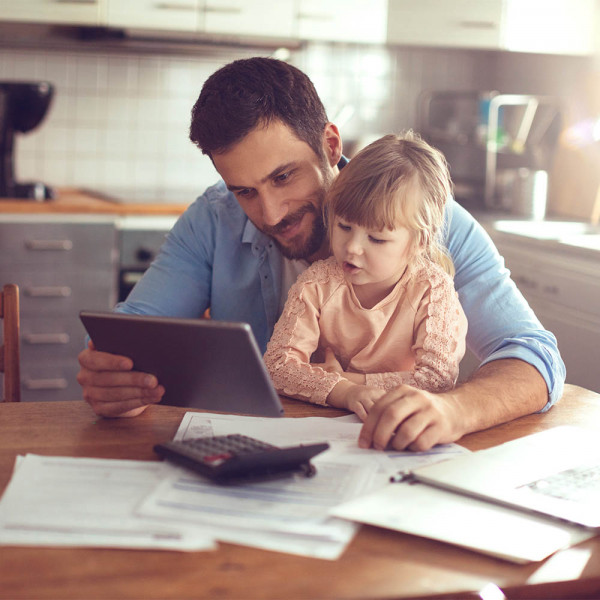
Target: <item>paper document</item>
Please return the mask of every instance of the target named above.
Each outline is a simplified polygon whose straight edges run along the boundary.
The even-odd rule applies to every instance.
[[[188,551],[214,549],[216,545],[213,538],[200,528],[186,524],[145,519],[135,514],[134,509],[168,474],[171,467],[165,463],[144,461],[80,458],[53,457],[26,455],[20,462],[0,502],[0,544],[141,548],[150,548]]]
[[[358,446],[358,439],[362,424],[356,415],[349,415],[337,418],[315,417],[278,419],[209,413],[188,412],[184,416],[174,439],[181,440],[197,437],[241,433],[281,447],[299,444],[317,443],[327,441],[331,448],[312,461],[316,464],[320,461],[335,456],[336,461],[347,461],[353,464],[367,464],[380,472],[382,483],[386,483],[389,477],[401,470],[405,470],[451,458],[470,452],[465,448],[456,444],[439,445],[425,452],[393,451],[384,452],[372,449],[363,449]]]
[[[521,513],[517,511],[422,484],[394,483],[373,493],[333,508],[331,514],[339,517],[446,542],[518,563],[523,563],[542,560],[558,550],[580,542],[591,537],[591,533],[576,527]]]
[[[234,488],[217,487],[186,471],[163,482],[140,506],[140,515],[183,520],[203,525],[220,540],[322,558],[334,559],[339,557],[356,531],[356,524],[327,516],[330,509],[346,500],[369,492],[386,484],[390,475],[401,469],[414,467],[468,451],[458,445],[440,447],[426,453],[402,452],[383,452],[358,448],[357,441],[362,423],[352,416],[335,419],[324,417],[281,419],[189,412],[183,418],[175,438],[181,440],[197,437],[242,433],[278,446],[315,443],[328,441],[330,449],[311,460],[317,468],[317,475],[310,479],[299,477],[292,479],[238,486]]]
[[[359,527],[355,522],[330,516],[331,508],[382,487],[397,470],[412,468],[468,451],[456,445],[441,446],[424,453],[379,451],[360,449],[356,443],[362,423],[354,416],[335,419],[325,417],[282,419],[186,412],[175,439],[242,433],[278,446],[328,442],[331,448],[311,460],[318,470],[312,479],[296,475],[267,482],[234,486],[220,486],[169,462],[57,457],[30,455],[21,458],[0,502],[0,544],[27,545],[153,548],[176,550],[204,550],[214,548],[217,540],[332,560],[340,556]]]
[[[231,486],[221,486],[186,471],[165,480],[142,503],[138,513],[144,516],[182,521],[202,526],[220,540],[305,555],[304,542],[310,541],[310,555],[316,554],[321,558],[337,558],[351,539],[357,527],[329,517],[330,508],[370,488],[371,474],[367,466],[319,462],[317,476],[308,478],[299,474],[271,481]],[[317,542],[322,542],[323,547],[319,550]]]

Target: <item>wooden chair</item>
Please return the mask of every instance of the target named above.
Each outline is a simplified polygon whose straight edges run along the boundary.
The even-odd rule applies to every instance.
[[[0,373],[3,373],[4,386],[3,401],[8,402],[20,402],[20,326],[19,293],[18,285],[12,284],[6,284],[0,292],[0,317],[3,321],[3,339],[0,348]]]

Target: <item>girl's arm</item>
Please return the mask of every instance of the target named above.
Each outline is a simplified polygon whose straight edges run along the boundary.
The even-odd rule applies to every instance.
[[[310,364],[312,353],[317,349],[320,335],[319,323],[321,299],[317,282],[312,277],[312,268],[301,275],[298,280],[291,288],[282,314],[275,326],[273,334],[268,344],[264,359],[276,389],[281,395],[325,405],[329,394],[342,377],[339,373],[330,373],[320,366]]]

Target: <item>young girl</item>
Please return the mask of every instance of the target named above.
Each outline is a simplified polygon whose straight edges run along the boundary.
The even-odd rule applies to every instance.
[[[318,404],[326,404],[354,411],[363,421],[374,402],[395,386],[406,384],[433,392],[447,391],[455,385],[460,361],[465,352],[466,320],[453,285],[453,264],[440,243],[445,203],[451,192],[451,183],[445,158],[411,131],[402,136],[387,135],[366,147],[342,169],[327,196],[324,207],[333,257],[313,263],[293,285],[264,357],[275,386],[280,394]]]

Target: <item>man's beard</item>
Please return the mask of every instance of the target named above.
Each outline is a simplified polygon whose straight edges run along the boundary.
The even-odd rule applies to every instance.
[[[326,167],[326,160],[323,155],[322,160],[321,171],[323,178],[322,186],[315,195],[318,199],[317,206],[313,203],[307,203],[293,214],[286,217],[275,226],[263,226],[262,231],[271,237],[283,256],[289,259],[307,259],[317,253],[321,248],[327,236],[327,229],[325,225],[322,209],[327,191],[332,183],[334,176]],[[309,235],[303,243],[299,243],[288,246],[283,245],[275,236],[289,226],[297,224],[305,215],[310,213],[314,215],[313,225]]]
[[[286,217],[276,225],[272,227],[263,227],[263,232],[272,237],[274,242],[284,257],[290,259],[306,259],[314,254],[321,248],[326,236],[326,228],[324,223],[322,214],[316,207],[311,204],[307,204],[301,208],[295,213]],[[289,226],[298,223],[308,213],[314,214],[314,218],[311,230],[307,238],[297,243],[291,243],[291,245],[284,245],[275,237],[277,233],[283,230]]]

